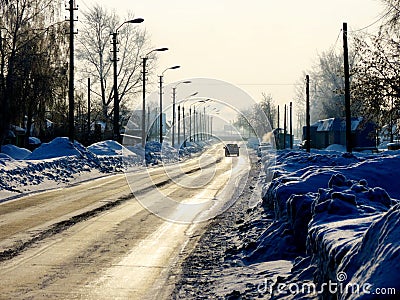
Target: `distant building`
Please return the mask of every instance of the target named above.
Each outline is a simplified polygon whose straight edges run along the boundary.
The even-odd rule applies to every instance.
[[[285,149],[290,148],[290,144],[291,138],[290,134],[286,131],[286,133],[285,133],[283,128],[275,128],[273,131],[273,136],[274,134],[276,147],[278,149]],[[292,134],[292,139],[294,138]]]
[[[311,148],[322,149],[334,144],[346,145],[346,122],[344,118],[329,118],[331,119],[320,120],[310,126],[310,144]],[[363,148],[374,147],[376,146],[375,133],[376,126],[371,122],[363,122],[363,117],[354,117],[351,122],[352,142],[352,148]],[[306,140],[306,128],[304,125],[303,130],[303,140]]]
[[[141,140],[142,132],[142,110],[134,110],[131,115],[125,127],[125,135],[130,136],[139,140]],[[147,140],[156,140],[159,138],[160,122],[159,112],[151,111],[146,113],[145,126],[146,126],[145,130],[147,135]],[[170,128],[169,122],[167,122],[165,113],[162,113],[162,118],[163,126],[162,125],[163,132],[164,137]]]

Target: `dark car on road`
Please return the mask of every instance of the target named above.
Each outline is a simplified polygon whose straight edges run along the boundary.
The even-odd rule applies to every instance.
[[[231,156],[236,155],[234,156],[239,156],[239,149],[240,147],[236,144],[226,144],[225,148],[224,146],[225,152],[225,157]]]

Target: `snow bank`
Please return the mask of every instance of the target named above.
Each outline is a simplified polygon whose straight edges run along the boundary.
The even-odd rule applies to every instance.
[[[5,161],[3,162],[8,161],[14,160],[13,159],[13,158],[9,156],[10,155],[4,153],[0,153],[0,161]]]
[[[86,148],[89,150],[89,151],[99,156],[123,156],[121,155],[128,156],[136,156],[136,154],[135,154],[128,149],[117,142],[112,140],[108,140],[99,142],[93,144]]]
[[[333,144],[331,145],[330,145],[325,149],[329,151],[346,152],[346,147],[342,145],[338,144]]]
[[[89,147],[90,151],[78,142],[71,143],[66,137],[60,137],[40,146],[31,153],[14,146],[9,145],[4,149],[9,150],[9,155],[2,153],[0,156],[0,198],[5,198],[16,194],[39,190],[44,190],[65,185],[72,182],[74,183],[116,172],[123,172],[129,166],[136,166],[140,164],[135,154],[113,141],[100,142]],[[22,153],[29,153],[22,161]],[[98,157],[94,152],[101,153]],[[117,155],[123,152],[125,156]],[[18,158],[18,160],[13,159],[12,157]]]
[[[166,143],[161,144],[161,143],[154,141],[152,141],[145,144],[145,158],[146,164],[151,165],[156,165],[160,163],[166,163],[174,161],[178,161],[179,159],[178,151],[173,147]]]
[[[206,145],[207,144],[203,144],[191,142],[187,142],[186,145],[186,147],[183,147],[183,143],[179,150],[179,155],[182,156],[189,156],[194,153],[197,153],[203,150],[203,149]]]
[[[398,188],[397,177],[393,175],[393,170],[400,170],[400,152],[394,152],[372,155],[343,153],[327,151],[319,151],[313,153],[283,151],[279,152],[272,182],[264,184],[262,205],[266,211],[273,214],[275,218],[275,225],[281,232],[280,241],[285,240],[303,256],[307,254],[309,258],[306,263],[302,260],[302,267],[296,269],[298,278],[305,272],[309,275],[308,279],[320,286],[330,281],[338,282],[337,274],[341,271],[345,272],[350,280],[358,284],[369,283],[376,287],[391,287],[400,288],[400,273],[397,268],[387,274],[381,273],[384,268],[394,264],[399,265],[399,255],[400,248],[398,222],[400,192]],[[276,248],[278,243],[260,236],[256,248]],[[337,296],[353,298],[345,293]],[[331,298],[327,290],[323,297]],[[270,229],[267,234],[272,235]],[[388,275],[390,280],[386,281]]]
[[[338,268],[338,272],[344,272],[347,276],[348,282],[355,283],[361,286],[365,286],[370,285],[368,291],[360,289],[360,298],[367,299],[374,299],[374,295],[367,293],[372,292],[377,288],[384,288],[386,289],[399,287],[399,282],[400,266],[399,261],[400,247],[399,243],[400,231],[400,206],[397,205],[392,208],[380,218],[372,223],[360,242],[354,246],[344,258]],[[349,290],[344,290],[340,295],[340,299],[351,298],[352,295]]]
[[[85,173],[89,174],[94,170],[99,170],[99,172],[106,172],[107,168],[103,168],[98,163],[92,160],[81,159],[74,157],[67,157],[63,157],[44,160],[29,161],[19,160],[11,160],[4,164],[0,164],[0,191],[5,192],[20,193],[50,188],[67,183]],[[12,195],[6,193],[1,195]]]
[[[4,153],[0,153],[0,198],[12,197],[17,193],[22,193],[53,188],[101,176],[108,174],[125,171],[129,168],[136,168],[142,165],[145,159],[146,165],[157,165],[161,163],[172,163],[178,161],[181,157],[176,149],[164,143],[152,142],[147,143],[145,150],[139,145],[128,148],[114,141],[109,140],[96,143],[86,148],[78,142],[71,143],[67,137],[58,137],[48,143],[42,144],[32,152],[10,145],[1,147]],[[184,150],[188,155],[203,149],[204,145],[190,144],[188,148]]]
[[[18,147],[14,145],[10,144],[6,145],[1,146],[1,152],[15,159],[19,160],[24,159],[31,154],[31,153],[32,152],[27,149]]]
[[[161,163],[172,163],[178,161],[184,157],[190,157],[192,154],[204,151],[202,150],[210,144],[205,142],[187,142],[186,147],[180,146],[182,147],[178,150],[167,143],[160,144],[160,142],[152,141],[145,144],[145,150],[140,146],[128,147],[129,150],[142,156],[144,159],[147,165],[157,165]]]
[[[75,156],[81,158],[94,158],[93,154],[86,149],[83,145],[76,141],[72,144],[67,137],[58,137],[48,143],[45,143],[36,149],[28,156],[24,159],[31,160],[39,160],[59,157],[68,156]]]

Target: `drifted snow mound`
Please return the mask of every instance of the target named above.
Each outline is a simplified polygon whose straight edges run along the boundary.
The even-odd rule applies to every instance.
[[[50,142],[42,144],[41,146],[34,150],[31,154],[26,157],[27,160],[37,160],[53,158],[67,156],[75,156],[79,158],[85,158],[92,159],[96,160],[96,157],[83,146],[83,145],[76,141],[74,143],[70,142],[67,137],[57,137]]]
[[[14,161],[14,159],[8,155],[4,153],[0,153],[0,165],[6,166],[5,165],[8,163]]]
[[[51,181],[54,182],[54,187],[61,183],[68,183],[78,176],[89,173],[96,169],[100,172],[107,172],[107,169],[92,160],[82,159],[75,157],[76,156],[70,157],[65,156],[57,158],[45,160],[14,160],[4,161],[4,159],[0,159],[0,192],[1,190],[19,193],[28,192],[34,187],[44,184],[43,189],[47,189]]]
[[[164,143],[162,144],[158,142],[154,141],[152,141],[145,144],[145,161],[147,165],[156,165],[160,163],[166,163],[175,161],[179,160],[179,158],[178,151],[173,147],[168,144]]]
[[[331,144],[333,145],[329,145],[325,150],[332,151],[342,152],[346,152],[346,147],[342,145],[338,144]]]
[[[314,200],[311,204],[311,220],[305,219],[298,207],[290,203],[289,215],[289,219],[292,226],[298,224],[294,230],[295,235],[304,234],[304,228],[308,229],[307,240],[307,252],[313,256],[313,264],[317,266],[314,276],[315,282],[320,285],[329,281],[336,282],[339,266],[344,258],[349,254],[350,250],[358,245],[370,226],[393,206],[399,202],[391,198],[384,189],[378,187],[372,188],[368,187],[368,183],[363,179],[357,182],[348,179],[342,174],[336,174],[332,176],[327,189],[320,188]],[[299,226],[303,229],[300,231]]]
[[[118,142],[111,140],[105,140],[107,141],[103,141],[95,143],[86,148],[93,153],[100,156],[136,156],[136,154],[132,152]]]
[[[183,143],[179,150],[179,154],[182,156],[184,156],[199,152],[203,150],[204,145],[201,145],[197,143],[187,141],[186,143],[186,147],[185,148]]]
[[[126,146],[127,150],[132,152],[138,156],[143,161],[148,165],[157,165],[161,163],[169,163],[179,161],[183,157],[189,157],[193,154],[203,151],[206,145],[205,143],[199,144],[201,143],[187,142],[186,147],[182,144],[181,148],[177,149],[166,143],[161,144],[155,141],[146,142],[145,149],[139,144],[132,146]],[[126,156],[126,154],[123,155]]]
[[[14,145],[10,144],[6,145],[1,146],[1,152],[17,160],[21,160],[24,159],[31,154],[31,153],[32,152],[27,149],[18,147]]]
[[[395,288],[397,292],[400,290],[400,244],[399,240],[400,236],[400,204],[393,207],[378,220],[371,225],[364,236],[361,242],[354,246],[343,260],[338,269],[338,272],[344,272],[347,276],[347,282],[364,286],[370,285],[366,290],[360,289],[360,295],[353,295],[349,289],[340,294],[338,299],[377,299],[377,295],[372,294],[377,288],[382,289]]]
[[[286,224],[282,237],[289,241],[291,236],[294,247],[308,257],[294,276],[301,276],[307,272],[306,280],[313,281],[319,288],[331,281],[337,283],[339,271],[346,272],[348,279],[345,283],[371,284],[373,288],[400,288],[399,261],[400,257],[399,200],[398,180],[393,171],[400,168],[400,153],[389,153],[373,155],[356,155],[345,153],[340,155],[325,153],[308,154],[301,152],[288,152],[283,151],[278,153],[274,179],[264,185],[263,207],[269,213],[273,213],[276,222]],[[340,296],[340,299],[360,299],[358,294],[351,295],[345,292],[340,295],[333,295],[326,290],[321,297],[325,299],[335,299]],[[265,249],[277,243],[265,242],[261,235],[255,247],[260,248],[265,243]],[[361,299],[379,299],[374,295],[360,295]]]

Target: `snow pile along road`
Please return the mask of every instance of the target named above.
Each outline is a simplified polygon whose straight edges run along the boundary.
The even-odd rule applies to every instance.
[[[14,159],[15,159],[19,160],[24,159],[31,154],[31,150],[30,152],[29,150],[24,148],[20,148],[16,146],[9,144],[7,145],[5,145],[1,146],[1,153],[5,154]]]
[[[137,156],[137,155],[129,150],[124,146],[115,141],[111,140],[105,140],[107,141],[103,141],[95,143],[89,146],[87,149],[98,156],[123,156],[121,155],[128,156],[133,156],[133,157]]]
[[[5,200],[23,193],[45,190],[100,177],[104,175],[123,172],[129,168],[134,169],[139,168],[145,161],[147,165],[157,165],[161,163],[172,163],[178,161],[180,157],[177,150],[167,145],[162,145],[157,142],[148,142],[144,151],[141,145],[126,147],[112,140],[98,142],[86,148],[78,142],[71,143],[67,137],[58,137],[48,143],[43,144],[32,152],[28,150],[11,145],[2,146],[2,153],[0,153],[0,199]],[[193,152],[204,150],[204,145],[193,144],[187,151],[186,156],[190,156]]]
[[[109,155],[97,155],[86,148],[78,142],[71,143],[67,138],[57,138],[48,143],[43,144],[31,153],[28,150],[9,145],[2,147],[17,159],[11,157],[3,153],[0,159],[0,198],[4,200],[19,194],[65,186],[65,185],[99,177],[108,174],[123,171],[126,164],[141,164],[133,153],[124,160],[121,155],[111,155],[116,153],[118,146],[122,149],[121,145],[113,141],[102,142],[93,147],[96,150],[101,149]],[[18,159],[22,156],[21,153],[29,154],[22,159]]]
[[[281,237],[291,243],[301,255],[296,260],[290,276],[283,281],[286,285],[304,283],[315,284],[317,294],[328,299],[360,299],[375,299],[377,292],[392,292],[392,288],[400,292],[400,263],[399,218],[399,191],[396,177],[392,171],[400,169],[400,154],[396,152],[388,152],[384,154],[356,156],[348,153],[324,152],[312,153],[283,151],[278,153],[275,180],[264,185],[263,207],[266,211],[273,212],[275,223],[287,229]],[[302,299],[314,296],[303,291],[278,293],[275,289],[275,297]],[[329,283],[340,285],[343,289],[329,290]],[[263,239],[258,239],[258,248],[263,246]]]

